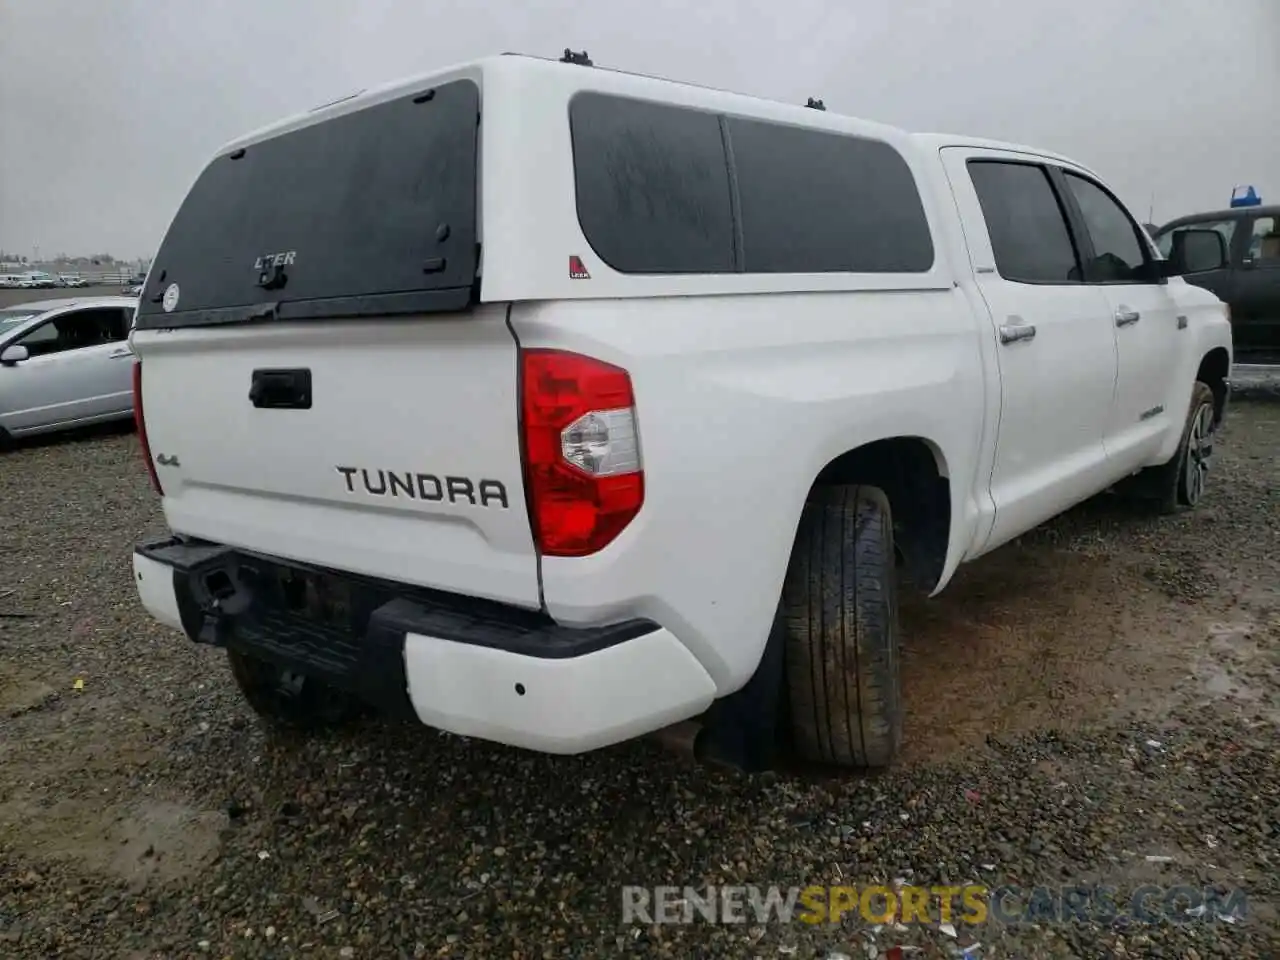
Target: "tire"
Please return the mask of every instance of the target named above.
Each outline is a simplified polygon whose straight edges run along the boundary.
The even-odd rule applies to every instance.
[[[1172,458],[1164,464],[1147,470],[1137,476],[1130,490],[1140,499],[1147,500],[1160,514],[1174,514],[1197,506],[1203,496],[1212,454],[1214,429],[1214,395],[1208,384],[1197,381],[1193,386],[1190,403],[1178,448]]]
[[[350,724],[368,712],[363,705],[353,697],[331,686],[305,676],[291,675],[277,666],[236,650],[228,649],[228,659],[232,675],[249,705],[268,726],[282,731],[313,732],[339,728]]]
[[[804,760],[861,769],[889,766],[899,749],[902,725],[895,559],[890,503],[881,489],[869,486],[817,488],[804,508],[783,591],[787,690],[794,747]]]

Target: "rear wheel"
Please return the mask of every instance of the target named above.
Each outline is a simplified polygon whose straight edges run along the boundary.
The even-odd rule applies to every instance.
[[[348,694],[305,675],[296,674],[239,651],[228,649],[228,659],[233,677],[251,708],[271,726],[279,729],[303,732],[337,728],[352,722],[367,712],[363,704]]]
[[[902,723],[894,540],[889,500],[880,488],[862,485],[816,488],[805,506],[784,587],[783,609],[786,632],[786,671],[794,745],[804,759],[854,768],[887,767],[899,750]]]

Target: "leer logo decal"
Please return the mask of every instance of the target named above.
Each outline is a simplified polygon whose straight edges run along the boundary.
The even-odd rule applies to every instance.
[[[579,256],[569,256],[569,274],[571,279],[590,279],[590,275],[583,262]]]
[[[296,250],[276,253],[266,254],[258,257],[254,263],[254,269],[259,270],[263,270],[279,266],[290,266],[294,264],[297,256]]]

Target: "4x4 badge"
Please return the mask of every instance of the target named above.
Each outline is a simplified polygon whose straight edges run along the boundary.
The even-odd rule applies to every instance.
[[[579,256],[569,256],[569,274],[571,279],[590,279],[590,275],[587,270],[583,262]]]

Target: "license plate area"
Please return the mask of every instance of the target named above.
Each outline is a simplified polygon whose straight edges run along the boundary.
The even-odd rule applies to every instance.
[[[283,611],[323,625],[338,628],[350,628],[352,609],[351,585],[348,581],[322,573],[288,568],[277,568],[276,579],[277,593],[283,606]]]
[[[348,634],[363,634],[372,606],[378,601],[365,595],[351,579],[319,570],[295,567],[252,558],[242,558],[238,576],[249,586],[254,598],[250,614],[252,618],[286,619]]]
[[[242,557],[235,575],[244,588],[245,603],[241,612],[226,618],[224,644],[250,650],[254,655],[286,665],[342,685],[358,677],[362,661],[371,600],[361,594],[358,582],[320,570],[299,568],[258,558]]]

